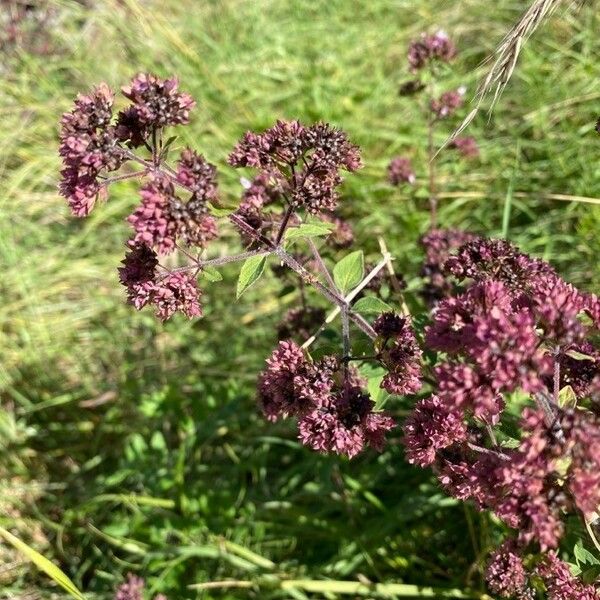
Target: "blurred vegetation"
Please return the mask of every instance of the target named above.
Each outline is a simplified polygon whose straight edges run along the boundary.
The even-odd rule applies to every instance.
[[[314,591],[268,589],[269,574],[302,579],[364,580],[480,590],[482,566],[501,529],[489,518],[444,496],[428,473],[407,466],[397,432],[381,456],[370,452],[355,461],[319,456],[298,445],[292,425],[270,425],[255,413],[254,379],[274,344],[276,326],[292,296],[278,296],[278,284],[268,282],[232,304],[236,267],[224,269],[224,282],[205,285],[206,319],[190,323],[179,317],[161,327],[149,313],[136,313],[124,304],[116,272],[128,232],[124,218],[138,199],[128,182],[114,188],[109,201],[85,220],[73,220],[58,193],[57,122],[76,94],[103,80],[116,89],[140,70],[176,76],[198,102],[190,127],[180,129],[178,143],[193,145],[219,166],[223,199],[233,200],[240,194],[239,175],[224,164],[227,153],[244,130],[267,128],[277,117],[327,121],[344,128],[362,148],[366,168],[346,180],[342,213],[354,222],[358,244],[377,260],[377,237],[382,235],[413,290],[421,256],[415,242],[428,224],[423,200],[389,188],[385,181],[386,162],[401,151],[411,154],[423,178],[425,129],[414,100],[397,97],[398,85],[407,78],[406,43],[422,31],[443,27],[456,41],[461,54],[446,84],[475,89],[481,63],[528,3],[510,0],[464,0],[403,0],[286,2],[282,0],[102,0],[82,2],[58,0],[48,4],[52,11],[46,47],[28,47],[27,40],[4,48],[0,74],[0,113],[3,125],[0,165],[0,523],[59,564],[89,598],[107,598],[128,570],[146,576],[150,590],[172,598],[324,598]],[[559,11],[525,47],[513,79],[492,115],[480,114],[468,131],[478,139],[483,154],[477,163],[461,163],[443,158],[440,224],[500,236],[508,184],[513,181],[508,236],[526,250],[551,261],[571,282],[597,291],[600,211],[600,145],[593,132],[598,111],[597,66],[599,17],[592,1],[575,11]],[[0,598],[61,597],[57,589],[3,545]],[[216,580],[255,580],[262,577],[264,588],[195,591],[187,585]],[[406,399],[389,406],[401,418],[411,407]]]

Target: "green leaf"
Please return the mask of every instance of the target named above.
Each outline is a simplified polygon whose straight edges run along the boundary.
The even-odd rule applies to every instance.
[[[592,356],[579,352],[575,350],[570,350],[565,353],[565,354],[571,358],[578,361],[590,361],[595,362],[596,359]]]
[[[201,272],[201,276],[205,277],[208,281],[213,282],[217,282],[222,280],[223,278],[220,272],[213,267],[207,266],[202,268]]]
[[[390,397],[389,393],[381,387],[381,383],[385,375],[383,374],[368,378],[367,385],[367,389],[371,399],[375,404],[374,410],[378,411],[382,409]]]
[[[231,214],[235,211],[235,207],[227,208],[229,207],[217,207],[210,203],[208,203],[209,210],[212,215],[216,217],[223,217],[227,216]]]
[[[236,298],[239,299],[246,290],[258,280],[263,273],[266,261],[266,256],[254,256],[247,259],[242,266],[237,284]]]
[[[334,281],[338,289],[344,294],[348,293],[351,289],[357,286],[361,281],[364,275],[364,257],[363,252],[359,250],[351,253],[339,261],[335,266],[333,270],[333,275]]]
[[[0,536],[20,552],[38,568],[45,573],[60,586],[70,595],[79,600],[84,600],[84,597],[75,585],[63,571],[53,563],[2,527],[0,527]]]
[[[585,549],[581,540],[579,540],[574,547],[574,553],[578,566],[580,567],[583,565],[599,565],[600,561],[590,552],[586,549]]]
[[[174,135],[168,138],[168,139],[163,146],[161,152],[161,157],[163,160],[167,158],[170,150],[171,145],[172,145],[177,138],[179,136],[175,135]]]
[[[364,314],[380,314],[384,312],[388,312],[393,310],[387,303],[376,297],[371,296],[369,297],[364,297],[358,300],[351,308],[355,311]]]
[[[286,230],[285,239],[288,240],[294,240],[300,238],[310,238],[328,235],[331,233],[331,226],[323,223],[303,223],[296,227],[290,228]]]
[[[575,408],[577,401],[577,397],[573,389],[569,384],[559,391],[558,403],[560,407],[566,409],[571,408]]]

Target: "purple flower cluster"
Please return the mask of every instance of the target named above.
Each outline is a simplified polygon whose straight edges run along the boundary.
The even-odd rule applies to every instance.
[[[303,444],[319,452],[343,454],[351,458],[361,452],[367,444],[380,451],[385,443],[385,432],[393,428],[394,422],[386,413],[374,411],[374,403],[362,389],[360,380],[355,372],[334,357],[328,356],[316,362],[308,360],[301,348],[291,341],[281,341],[267,362],[267,368],[259,375],[258,390],[259,404],[264,415],[271,420],[294,416],[298,418],[299,438]]]
[[[171,253],[175,248],[178,240],[202,248],[210,241],[217,237],[216,219],[207,214],[207,198],[199,191],[194,192],[191,199],[185,204],[176,194],[173,181],[161,175],[150,178],[141,188],[141,203],[128,219],[135,232],[134,241],[156,249],[160,255]],[[197,190],[199,186],[212,186],[211,178],[201,177],[204,183],[199,182],[193,189]],[[183,178],[184,169],[180,168],[178,177]],[[192,175],[189,170],[186,175]]]
[[[452,116],[462,105],[464,101],[464,95],[466,91],[465,87],[461,87],[456,90],[448,91],[444,93],[438,98],[433,98],[430,102],[430,107],[432,112],[438,120]]]
[[[403,431],[408,461],[423,466],[432,465],[442,485],[458,499],[474,501],[478,508],[491,510],[518,533],[516,541],[499,548],[488,568],[488,581],[492,590],[502,597],[532,598],[518,550],[535,542],[543,552],[556,547],[564,531],[563,514],[577,511],[588,517],[600,506],[600,417],[584,407],[569,408],[559,405],[560,389],[569,384],[576,399],[585,404],[598,385],[597,350],[589,337],[598,328],[593,316],[597,313],[598,299],[564,282],[546,262],[527,256],[505,240],[472,239],[449,258],[441,269],[469,286],[463,292],[440,301],[434,309],[432,324],[426,328],[426,346],[444,353],[444,360],[434,368],[437,384],[433,395],[418,402]],[[502,448],[492,435],[490,448],[485,445],[488,434],[501,420],[507,393],[526,393],[539,408],[525,408],[520,426],[524,434],[516,447]]]
[[[467,136],[465,137],[456,137],[449,143],[448,147],[457,150],[463,158],[472,159],[479,157],[479,147],[476,141],[473,137]]]
[[[420,274],[426,280],[421,290],[421,295],[428,305],[432,305],[456,291],[456,286],[451,282],[450,278],[442,269],[452,253],[468,242],[473,240],[474,236],[470,233],[454,229],[435,229],[431,229],[418,241],[425,252],[425,257]]]
[[[421,387],[421,351],[416,341],[412,328],[408,319],[392,312],[388,312],[380,315],[373,324],[373,329],[378,335],[375,345],[381,362],[388,371],[382,380],[381,387],[392,394],[403,395],[416,393]]]
[[[548,595],[548,600],[600,600],[600,593],[591,585],[586,585],[573,576],[567,564],[551,552],[545,558],[537,567],[535,572],[543,581],[546,587]]]
[[[235,167],[249,167],[273,174],[284,182],[283,187],[289,194],[293,207],[303,207],[310,213],[315,214],[336,209],[338,199],[337,187],[343,182],[339,170],[355,171],[362,166],[358,147],[351,143],[344,132],[324,123],[306,126],[297,121],[278,121],[274,126],[262,133],[247,132],[238,143],[229,157],[229,163]]]
[[[486,571],[486,580],[491,591],[502,598],[510,598],[515,597],[519,600],[524,600],[529,597],[533,598],[532,590],[528,586],[528,574],[522,559],[517,550],[516,545],[513,540],[506,540],[498,549],[493,552],[488,563]]]
[[[393,185],[397,186],[405,183],[413,185],[416,181],[416,177],[410,159],[404,156],[397,156],[391,160],[388,166],[388,181]]]
[[[123,164],[125,157],[122,149],[119,145],[114,126],[111,125],[114,96],[106,84],[100,84],[91,94],[78,96],[71,111],[64,114],[61,120],[60,143],[59,153],[63,161],[62,180],[59,187],[60,193],[67,198],[73,214],[78,217],[87,216],[91,211],[99,195],[105,196],[106,191],[100,178],[102,173],[117,170]]]
[[[153,75],[139,74],[121,92],[132,103],[120,113],[113,125],[113,94],[105,84],[98,86],[91,94],[78,96],[73,109],[63,115],[61,123],[60,150],[64,166],[60,191],[68,200],[73,213],[78,216],[88,216],[99,196],[106,197],[106,187],[111,181],[103,173],[118,170],[127,159],[145,165],[145,170],[118,175],[114,180],[125,178],[146,178],[140,188],[141,202],[127,219],[134,231],[129,252],[120,271],[121,282],[127,289],[129,302],[139,309],[148,304],[153,304],[160,319],[166,320],[177,310],[190,317],[200,316],[199,294],[195,280],[187,273],[167,270],[160,278],[156,272],[158,262],[155,251],[160,255],[172,253],[179,243],[201,249],[217,236],[216,220],[209,214],[210,203],[217,199],[216,168],[201,155],[187,147],[181,152],[176,169],[161,169],[165,147],[163,143],[163,129],[168,126],[189,123],[189,114],[195,103],[189,95],[179,90],[176,78],[162,80]],[[144,146],[152,155],[148,160],[135,156],[126,146],[133,148]],[[190,195],[185,200],[176,193],[176,186],[187,191]]]
[[[507,540],[491,555],[486,572],[486,579],[491,591],[503,598],[515,598],[519,600],[533,600],[536,596],[534,590],[529,584],[533,577],[541,581],[545,585],[548,600],[600,600],[600,593],[591,585],[584,584],[572,574],[567,563],[558,558],[555,552],[548,552],[532,570],[527,569],[520,554],[521,550],[513,540]]]
[[[420,38],[410,43],[408,51],[408,60],[411,71],[416,72],[424,68],[434,61],[449,62],[456,56],[456,47],[445,32],[441,30],[432,35],[422,34]]]
[[[202,310],[199,301],[201,292],[197,286],[196,281],[189,273],[179,272],[170,272],[160,278],[157,273],[158,260],[156,255],[147,245],[131,243],[131,250],[127,253],[119,272],[120,281],[126,287],[128,300],[138,311],[149,304],[154,306],[158,318],[163,322],[171,317],[177,310],[189,318],[202,316]]]
[[[326,244],[335,250],[340,250],[348,248],[354,243],[354,233],[352,227],[348,221],[334,214],[330,215],[324,213],[322,216],[322,220],[333,225],[330,235],[326,238]]]
[[[122,88],[123,95],[133,103],[118,115],[117,126],[117,133],[121,141],[125,142],[131,147],[140,147],[153,131],[168,126],[185,124],[189,123],[189,113],[195,107],[195,102],[190,95],[179,91],[177,78],[161,79],[151,74],[140,73],[133,79],[129,85]]]
[[[145,583],[143,579],[130,573],[127,576],[127,580],[118,587],[113,600],[144,600],[144,593]],[[161,594],[154,597],[154,600],[168,600],[165,596]]]

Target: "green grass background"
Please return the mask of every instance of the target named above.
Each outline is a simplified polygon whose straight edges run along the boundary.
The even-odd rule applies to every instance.
[[[205,286],[206,319],[190,323],[179,317],[161,327],[151,316],[125,307],[116,272],[128,231],[124,219],[137,201],[134,186],[122,183],[88,220],[74,220],[55,191],[58,178],[57,123],[76,94],[103,80],[117,89],[140,70],[176,76],[198,102],[191,125],[176,132],[219,166],[222,197],[231,200],[240,195],[239,174],[224,164],[227,153],[244,130],[266,128],[278,117],[328,121],[343,128],[362,148],[366,168],[346,179],[342,212],[354,221],[359,246],[377,259],[377,236],[383,236],[396,259],[396,268],[414,283],[421,256],[415,242],[428,224],[423,200],[387,186],[384,167],[395,153],[412,155],[423,183],[425,130],[414,101],[396,96],[399,84],[407,78],[405,54],[408,41],[422,31],[443,28],[455,39],[461,54],[445,81],[448,87],[464,84],[473,95],[482,62],[529,3],[510,0],[360,0],[217,0],[100,0],[87,7],[65,0],[53,3],[52,52],[41,56],[20,48],[5,51],[0,69],[0,399],[0,522],[58,563],[90,598],[106,598],[128,570],[145,575],[152,592],[164,592],[171,598],[278,598],[337,597],[330,592],[285,591],[267,583],[277,578],[381,581],[482,591],[481,574],[486,554],[498,538],[500,528],[487,517],[445,497],[428,473],[407,466],[397,432],[383,455],[369,453],[353,461],[318,456],[297,445],[293,425],[269,425],[255,413],[253,380],[275,342],[275,327],[291,297],[279,297],[272,279],[234,304],[235,267],[224,269],[225,281]],[[598,87],[599,19],[593,1],[577,10],[559,10],[524,48],[515,74],[492,115],[480,114],[469,129],[481,145],[481,160],[469,164],[442,157],[440,223],[500,236],[509,182],[514,184],[507,236],[526,250],[553,262],[570,281],[597,292],[600,208],[600,142],[593,131],[600,104]],[[3,547],[6,567],[0,574],[0,597],[60,597],[52,585]],[[198,593],[187,585],[225,579],[262,582],[262,587]],[[399,400],[393,408],[401,418],[411,406]]]

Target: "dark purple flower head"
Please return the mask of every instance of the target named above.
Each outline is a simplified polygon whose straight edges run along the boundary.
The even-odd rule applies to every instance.
[[[438,120],[452,116],[463,104],[466,88],[461,87],[456,90],[449,91],[442,94],[439,98],[431,100],[430,106],[431,110]]]
[[[288,121],[278,120],[275,125],[262,133],[246,132],[229,156],[228,163],[235,167],[250,167],[271,170],[279,163],[290,164],[295,164],[306,150],[303,138],[304,137],[305,127],[298,120]]]
[[[131,243],[129,251],[122,262],[123,266],[118,269],[120,281],[127,289],[127,294],[128,302],[134,305],[138,311],[151,300],[156,283],[156,268],[158,264],[158,260],[154,251],[144,244],[139,244]]]
[[[450,295],[456,289],[442,268],[452,252],[458,249],[462,246],[476,237],[472,234],[460,230],[450,229],[430,229],[419,241],[426,254],[420,274],[426,279],[421,295],[429,306]]]
[[[159,128],[171,125],[188,124],[190,111],[195,106],[195,102],[190,95],[179,91],[177,78],[160,79],[154,75],[140,73],[134,77],[129,85],[122,88],[122,94],[133,102],[129,115],[130,121],[136,118],[141,128],[155,127]]]
[[[205,248],[208,243],[218,237],[217,221],[214,217],[204,214],[204,209],[201,203],[193,200],[185,204],[176,203],[172,208],[171,215],[177,222],[177,235],[186,245],[201,248]]]
[[[478,368],[458,361],[457,363],[444,363],[434,369],[438,383],[438,394],[447,406],[459,412],[470,411],[474,417],[486,423],[493,425],[497,424],[500,414],[504,407],[504,401],[494,386],[492,378],[486,377]]]
[[[134,241],[156,249],[159,254],[168,254],[175,249],[177,230],[177,221],[171,217],[171,205],[175,199],[175,192],[173,184],[166,177],[157,176],[148,181],[140,190],[142,201],[136,210],[127,219],[135,231]]]
[[[510,461],[503,463],[498,471],[500,493],[494,512],[510,526],[519,530],[519,539],[524,545],[534,540],[538,542],[542,550],[556,547],[563,530],[563,525],[560,519],[560,511],[564,498],[558,494],[554,485],[558,460],[561,454],[561,443],[546,426],[544,413],[527,408],[523,414],[522,426],[527,433],[521,442],[517,451],[511,454]]]
[[[407,325],[407,319],[393,312],[387,312],[379,315],[373,324],[373,328],[378,335],[385,339],[402,335]]]
[[[521,556],[517,553],[515,544],[513,540],[506,540],[498,549],[493,552],[488,563],[486,571],[486,580],[491,591],[503,598],[510,598],[523,593],[527,586],[528,578]]]
[[[465,158],[470,159],[477,158],[479,155],[479,147],[476,141],[473,137],[468,136],[466,137],[456,137],[449,143],[448,147],[455,149]]]
[[[573,576],[567,564],[556,556],[553,552],[549,552],[540,563],[534,572],[544,581],[548,595],[548,600],[600,600],[600,593],[596,591],[593,585],[586,585]]]
[[[590,412],[581,410],[565,411],[560,422],[563,434],[566,439],[566,454],[572,460],[567,472],[567,482],[576,506],[587,518],[591,518],[600,505],[600,417]]]
[[[564,347],[572,343],[582,342],[586,331],[578,316],[586,311],[588,299],[583,293],[557,276],[551,275],[534,279],[531,284],[532,292],[532,307],[547,340]]]
[[[483,373],[491,374],[491,385],[495,390],[511,391],[519,387],[530,393],[538,392],[545,387],[543,379],[552,371],[552,358],[539,349],[539,338],[537,334],[533,315],[527,310],[508,312],[494,306],[488,314],[476,319],[473,342],[468,351]]]
[[[99,129],[106,129],[110,124],[112,117],[112,108],[114,100],[114,94],[105,83],[101,83],[88,95],[79,94],[74,103],[74,107],[71,112],[64,114],[61,120],[61,127],[64,132],[77,133],[89,133]]]
[[[359,148],[348,140],[346,133],[325,123],[318,123],[305,129],[304,134],[304,145],[307,149],[312,151],[311,157],[315,164],[322,168],[335,169],[342,168],[348,171],[353,172],[361,168],[362,164]]]
[[[506,314],[512,311],[512,296],[506,286],[499,281],[485,281],[474,285],[461,295],[443,300],[435,308],[433,314],[433,323],[426,328],[426,345],[437,350],[455,353],[464,352],[474,343],[478,316],[484,320],[490,307],[495,307]]]
[[[339,170],[355,171],[362,166],[358,147],[350,143],[345,133],[324,123],[318,123],[309,127],[304,126],[297,121],[278,121],[273,127],[260,134],[247,132],[238,143],[229,157],[229,163],[235,167],[252,167],[275,173],[286,182],[292,202],[298,207],[303,206],[311,213],[334,210],[337,204],[338,196],[336,189],[342,181]],[[296,168],[292,177],[287,172],[288,167]]]
[[[403,395],[417,392],[421,387],[421,351],[416,341],[414,333],[408,320],[393,313],[382,313],[374,323],[374,329],[382,339],[380,350],[381,360],[388,372],[382,380],[381,387],[393,394]]]
[[[456,255],[449,258],[443,268],[460,280],[467,278],[477,281],[490,280],[499,280],[511,289],[518,290],[527,289],[535,282],[546,276],[552,278],[556,276],[556,272],[549,264],[542,260],[533,258],[519,251],[517,247],[505,240],[496,239],[477,238],[469,241],[461,247]]]
[[[253,210],[258,210],[275,202],[281,199],[286,186],[285,182],[281,177],[278,172],[262,171],[252,180],[246,183],[239,209],[243,212]]]
[[[178,162],[177,181],[192,192],[192,200],[194,200],[199,204],[207,205],[205,204],[215,200],[217,196],[216,167],[207,161],[203,156],[186,147],[182,152]]]
[[[460,413],[448,409],[440,399],[434,395],[417,403],[413,412],[406,421],[403,428],[407,460],[412,464],[417,464],[423,467],[430,465],[434,462],[438,451],[466,439],[467,430]]]
[[[303,444],[319,452],[331,452],[347,455],[350,459],[360,453],[367,443],[380,451],[383,446],[385,432],[393,428],[395,424],[391,418],[383,413],[373,413],[373,403],[368,396],[357,386],[347,385],[330,397],[327,403],[303,416],[299,421],[299,438]]]
[[[423,68],[432,61],[437,60],[444,62],[450,62],[456,55],[456,48],[445,32],[441,30],[432,35],[422,34],[420,38],[410,43],[408,51],[408,60],[411,71],[415,72]]]
[[[336,189],[343,181],[336,168],[326,168],[314,167],[305,171],[302,176],[300,185],[294,188],[292,195],[292,201],[295,206],[304,206],[309,213],[313,214],[317,214],[323,211],[332,211],[336,209],[338,201],[338,194]]]
[[[196,281],[190,274],[182,272],[173,272],[166,276],[156,284],[152,297],[152,302],[156,309],[156,316],[163,322],[167,320],[177,311],[181,312],[188,318],[198,317],[202,316],[202,309],[200,305],[199,300],[201,293],[197,286]]]
[[[97,180],[95,175],[80,175],[78,171],[77,167],[67,167],[61,171],[62,179],[59,185],[59,191],[61,195],[68,199],[72,214],[77,217],[87,217],[94,207],[98,199],[105,199],[107,195],[105,187]]]
[[[416,178],[410,159],[403,156],[397,156],[388,164],[388,179],[391,184],[397,186],[404,183],[415,184]]]
[[[384,443],[384,433],[394,426],[392,419],[384,413],[373,411],[374,404],[361,389],[361,382],[354,371],[344,367],[335,357],[327,356],[315,363],[308,360],[301,349],[292,341],[282,341],[267,362],[267,368],[260,375],[258,385],[259,404],[264,415],[270,420],[294,416],[298,417],[299,437],[303,444],[320,452],[333,452],[353,457],[367,445],[381,451]]]
[[[294,341],[280,341],[278,346],[266,363],[268,367],[259,375],[258,384],[258,397],[260,408],[267,419],[274,421],[297,413],[301,409],[297,404],[298,399],[294,385],[294,380],[297,375],[302,374],[307,370],[309,364],[301,348]]]
[[[118,140],[125,143],[131,148],[137,148],[143,146],[150,134],[150,127],[139,120],[137,108],[132,105],[123,110],[118,113],[115,129],[115,134]]]

